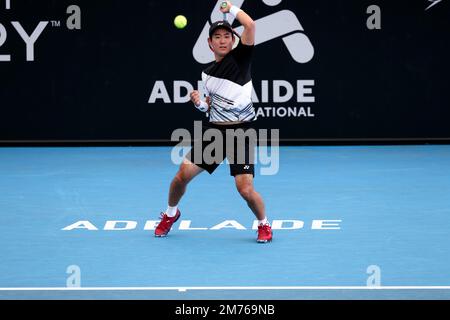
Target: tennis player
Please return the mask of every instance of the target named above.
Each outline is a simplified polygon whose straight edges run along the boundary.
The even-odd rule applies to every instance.
[[[231,26],[226,20],[213,23],[209,30],[208,44],[215,56],[215,62],[202,72],[202,79],[207,95],[206,101],[202,101],[198,91],[193,91],[190,95],[192,101],[197,109],[207,113],[209,120],[205,127],[219,130],[226,137],[225,141],[222,159],[213,163],[204,160],[203,153],[206,144],[202,142],[201,155],[195,155],[194,148],[188,153],[171,183],[169,193],[168,206],[165,212],[161,213],[161,220],[155,231],[155,237],[163,237],[167,235],[173,225],[179,218],[181,214],[178,205],[190,181],[199,174],[205,170],[211,175],[226,156],[230,166],[230,174],[234,177],[237,190],[246,202],[258,220],[258,229],[257,242],[262,243],[270,242],[272,238],[272,230],[266,216],[264,202],[260,194],[255,191],[253,183],[254,175],[254,157],[255,139],[230,139],[227,129],[233,129],[235,133],[245,134],[247,130],[252,129],[252,124],[256,119],[256,114],[251,98],[252,89],[251,68],[251,62],[254,49],[255,35],[255,23],[249,15],[239,8],[226,1],[219,9],[225,14],[230,14],[238,20],[244,28],[238,44],[234,49],[235,35]],[[231,141],[234,145],[231,153],[225,146]]]

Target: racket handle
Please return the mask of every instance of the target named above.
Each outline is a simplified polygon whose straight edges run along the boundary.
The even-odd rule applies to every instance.
[[[221,4],[221,8],[226,8],[228,5],[226,1],[223,1]],[[227,13],[223,13],[223,20],[226,21],[227,19]]]

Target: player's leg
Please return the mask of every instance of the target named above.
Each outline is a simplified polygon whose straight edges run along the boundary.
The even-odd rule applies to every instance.
[[[230,163],[230,175],[234,177],[237,190],[243,198],[258,220],[258,233],[257,242],[264,243],[272,241],[272,232],[271,227],[266,217],[264,201],[259,193],[255,190],[253,182],[254,178],[255,164],[254,150],[256,149],[256,137],[251,137],[252,131],[246,132],[244,137],[241,131],[236,138],[236,132],[226,136],[226,152],[227,158]],[[248,127],[244,125],[244,129],[248,129]]]
[[[234,134],[236,138],[230,134],[226,136],[226,141],[227,145],[226,151],[227,157],[230,162],[230,173],[235,179],[237,189],[257,218],[257,219],[261,221],[265,219],[265,211],[263,199],[260,194],[255,191],[253,183],[255,172],[255,153],[257,136],[252,136],[252,130],[255,131],[247,125],[241,125],[243,129],[239,128],[238,130],[245,130],[240,132],[236,131]]]
[[[265,208],[263,199],[259,193],[254,189],[253,180],[253,174],[240,174],[235,176],[235,181],[237,189],[242,197],[244,198],[247,204],[254,214],[259,221],[258,226],[258,232],[257,243],[264,243],[272,241],[272,230],[265,213]]]
[[[251,137],[248,139],[244,139],[244,143],[239,139],[234,141],[235,145],[235,149],[234,152],[228,152],[227,157],[232,155],[233,161],[230,165],[230,174],[235,177],[236,188],[258,220],[258,235],[257,242],[264,243],[272,240],[272,231],[266,216],[264,201],[260,194],[255,190],[253,181],[255,172],[255,162],[254,151],[256,148],[256,139]]]
[[[159,224],[155,230],[155,237],[165,237],[169,232],[172,226],[179,218],[181,214],[180,210],[178,208],[178,204],[180,200],[186,191],[187,185],[194,177],[201,173],[205,169],[203,169],[189,161],[189,160],[185,158],[179,169],[177,173],[171,182],[169,192],[168,207],[165,212],[161,214],[161,220]]]

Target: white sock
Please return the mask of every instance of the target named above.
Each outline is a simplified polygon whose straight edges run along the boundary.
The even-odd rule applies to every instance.
[[[174,217],[176,215],[177,211],[177,206],[172,207],[170,206],[169,205],[165,212],[166,213],[168,217]]]
[[[266,216],[263,220],[258,220],[258,225],[262,225],[261,224],[263,225],[268,224],[268,221]]]

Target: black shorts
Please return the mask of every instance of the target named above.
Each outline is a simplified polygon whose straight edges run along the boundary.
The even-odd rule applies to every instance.
[[[252,126],[250,122],[230,125],[216,125],[212,123],[204,123],[202,135],[203,139],[199,140],[193,140],[191,143],[192,148],[186,156],[186,159],[212,174],[215,170],[226,157],[230,167],[230,175],[235,176],[241,174],[252,174],[254,178],[255,149],[257,144],[257,131]],[[222,142],[217,136],[219,133],[222,138]],[[205,139],[205,132],[209,132]],[[217,129],[213,131],[208,129]]]

